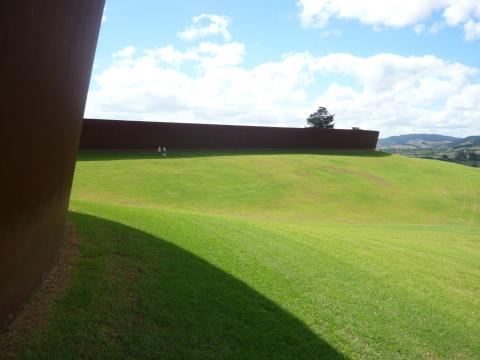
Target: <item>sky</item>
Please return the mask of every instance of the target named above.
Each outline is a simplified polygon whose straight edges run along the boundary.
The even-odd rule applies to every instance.
[[[456,136],[480,135],[480,0],[231,0],[107,0],[88,97],[85,116],[90,118],[246,125],[305,127],[307,116],[323,106],[335,115],[337,128],[357,127],[381,131],[381,137],[410,133],[434,133]]]

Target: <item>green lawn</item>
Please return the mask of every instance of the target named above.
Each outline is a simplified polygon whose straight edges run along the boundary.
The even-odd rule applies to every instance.
[[[71,204],[71,217],[81,237],[80,256],[67,291],[53,303],[51,318],[33,335],[22,355],[27,358],[63,359],[72,358],[233,359],[404,359],[480,359],[480,170],[438,161],[413,159],[370,152],[334,153],[308,152],[231,153],[172,153],[166,160],[149,153],[82,154],[77,165]]]

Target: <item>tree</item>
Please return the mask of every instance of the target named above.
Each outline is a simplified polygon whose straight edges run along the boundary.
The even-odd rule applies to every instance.
[[[479,160],[479,156],[478,155],[475,151],[471,150],[470,149],[467,153],[468,157],[468,160],[473,161],[477,161]]]
[[[324,107],[319,107],[319,108],[316,112],[312,114],[307,118],[307,122],[308,126],[307,127],[315,128],[332,129],[334,128],[334,119],[335,115],[334,114],[330,114],[326,108]]]
[[[465,150],[458,150],[455,154],[454,160],[457,162],[466,162],[468,160],[467,153],[466,154]]]

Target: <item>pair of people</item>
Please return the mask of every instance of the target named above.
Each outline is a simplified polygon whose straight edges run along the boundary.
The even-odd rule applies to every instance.
[[[167,155],[167,151],[166,147],[159,146],[157,152],[160,153],[161,153],[162,157],[166,157]]]

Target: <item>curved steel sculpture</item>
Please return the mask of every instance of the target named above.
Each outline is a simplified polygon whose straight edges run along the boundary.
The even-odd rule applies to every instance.
[[[105,0],[6,0],[0,2],[0,134],[0,192],[0,329],[4,327],[13,314],[20,309],[33,289],[38,286],[54,261],[63,237],[72,180],[82,124],[86,99]]]

